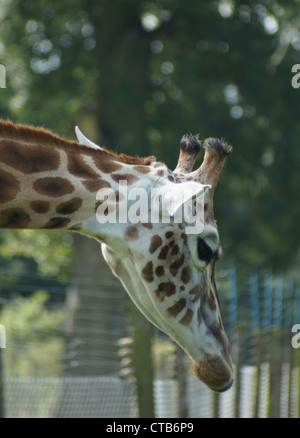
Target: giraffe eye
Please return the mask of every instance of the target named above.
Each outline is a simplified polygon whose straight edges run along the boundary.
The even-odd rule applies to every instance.
[[[197,246],[197,250],[199,259],[208,263],[210,262],[213,256],[213,252],[211,248],[200,238],[198,238]]]

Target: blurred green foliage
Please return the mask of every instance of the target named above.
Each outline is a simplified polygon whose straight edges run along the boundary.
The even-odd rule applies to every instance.
[[[26,0],[0,0],[0,61],[7,69],[7,89],[0,89],[0,116],[19,122],[45,126],[66,137],[74,138],[73,129],[77,123],[90,138],[119,152],[143,155],[153,154],[175,168],[180,138],[185,133],[199,133],[202,138],[210,136],[225,137],[235,149],[228,159],[215,196],[215,208],[226,261],[254,269],[266,267],[282,272],[299,264],[299,238],[300,207],[298,191],[300,184],[299,114],[300,108],[299,91],[291,86],[291,67],[300,61],[300,41],[299,36],[300,16],[299,1],[251,0],[190,0],[186,2],[175,0],[142,1],[138,0],[80,0],[55,2]],[[61,247],[60,253],[69,252]]]
[[[0,319],[6,330],[6,348],[4,358],[5,376],[12,376],[53,377],[62,375],[63,368],[64,342],[62,335],[62,327],[64,319],[64,311],[57,307],[52,309],[48,305],[49,296],[43,291],[37,291],[31,296],[27,298],[16,296],[6,304],[3,307],[0,313]]]

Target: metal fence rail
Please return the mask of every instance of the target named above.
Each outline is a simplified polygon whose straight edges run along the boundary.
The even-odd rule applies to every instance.
[[[2,299],[4,310],[7,305],[12,313],[13,325],[8,331],[9,338],[5,349],[1,349],[3,382],[4,388],[2,406],[6,417],[82,417],[127,418],[139,416],[140,404],[138,398],[137,383],[131,361],[134,338],[124,294],[113,297],[115,284],[106,281],[104,289],[98,285],[88,285],[99,289],[98,304],[103,299],[102,315],[107,318],[97,327],[97,313],[93,301],[96,292],[90,291],[89,300],[78,316],[76,335],[70,340],[66,334],[64,323],[68,318],[63,299],[56,300],[60,290],[55,289],[55,299],[45,305],[45,314],[37,327],[36,323],[40,310],[35,302],[26,310],[34,314],[22,320],[18,318],[18,302],[8,298]],[[217,280],[224,325],[230,341],[231,352],[235,368],[235,379],[233,387],[223,394],[216,394],[196,379],[191,370],[190,361],[165,335],[155,330],[151,337],[154,374],[154,379],[147,382],[154,387],[154,416],[176,418],[184,416],[192,418],[241,417],[300,417],[300,349],[292,347],[293,325],[300,324],[300,291],[295,281],[287,277],[275,277],[269,274],[243,274],[232,267],[218,271]],[[63,323],[58,327],[51,328],[47,318],[48,313]],[[110,373],[95,375],[94,370],[110,369],[109,357],[114,361]],[[109,321],[109,311],[114,309],[114,321]],[[108,344],[115,347],[113,357],[108,350]],[[111,333],[107,334],[103,332],[103,327],[111,327]],[[80,375],[83,369],[87,373],[93,368],[93,374]],[[96,340],[97,349],[90,350]],[[21,372],[18,365],[23,363]],[[31,327],[28,321],[34,321]],[[85,347],[88,353],[85,357]]]
[[[106,376],[101,377],[45,378],[16,377],[6,378],[4,382],[5,410],[7,418],[23,417],[28,418],[134,418],[138,417],[138,407],[135,380]],[[267,418],[270,407],[270,368],[269,364],[262,364],[260,371],[261,381],[258,394],[254,391],[257,386],[258,369],[251,366],[244,366],[239,370],[241,377],[238,389],[235,384],[228,392],[217,396],[192,376],[188,376],[187,397],[189,418],[216,418],[216,403],[219,418],[234,418],[236,413],[236,400],[239,399],[239,418]],[[299,368],[292,369],[289,375],[288,364],[282,367],[281,387],[279,403],[280,407],[279,418],[299,418]],[[155,417],[160,418],[178,418],[178,382],[174,379],[154,380]],[[289,391],[288,375],[291,380],[293,391]],[[237,390],[241,393],[237,398]]]

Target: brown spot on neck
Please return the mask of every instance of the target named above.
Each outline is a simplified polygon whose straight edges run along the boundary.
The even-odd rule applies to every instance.
[[[78,178],[87,179],[94,178],[98,178],[99,175],[88,165],[85,162],[83,158],[80,154],[77,154],[70,152],[68,154],[67,152],[68,162],[68,169],[71,174]]]
[[[38,201],[32,201],[30,204],[30,206],[34,212],[41,214],[42,214],[46,213],[49,209],[50,207],[50,203],[42,200]]]
[[[68,179],[60,177],[45,177],[37,180],[33,183],[33,189],[38,193],[45,196],[54,197],[59,197],[68,194],[72,193],[74,191],[74,187]]]
[[[146,166],[135,166],[134,165],[133,170],[140,172],[138,173],[146,174],[150,172],[150,168]]]
[[[43,229],[58,229],[67,227],[67,225],[72,221],[68,218],[56,217],[52,217],[44,226],[40,227]]]
[[[149,249],[150,253],[153,254],[162,244],[162,238],[158,235],[153,235],[151,239]]]
[[[14,199],[16,195],[19,191],[20,190],[20,186],[18,181],[14,176],[7,172],[1,169],[0,172],[0,203],[5,203],[10,201]]]
[[[81,198],[77,197],[76,197],[69,200],[60,204],[56,207],[56,212],[60,214],[65,214],[63,215],[71,214],[78,210],[81,206],[83,201],[82,200]]]
[[[167,295],[168,298],[169,297],[175,294],[176,290],[176,286],[171,282],[163,282],[158,285],[158,289],[155,292],[157,298],[161,301],[163,301]]]
[[[155,270],[155,274],[159,277],[164,275],[164,270],[163,266],[158,266]]]
[[[164,245],[166,246],[163,246],[158,256],[158,259],[163,260],[165,260],[167,257],[169,249],[168,245]]]
[[[126,181],[128,185],[130,185],[139,180],[139,178],[137,176],[129,174],[113,174],[112,173],[111,178],[118,183],[121,181],[125,180]]]
[[[110,160],[102,160],[95,158],[93,160],[98,169],[102,172],[107,174],[111,174],[113,172],[122,168],[122,165],[114,161]]]
[[[0,141],[1,161],[11,167],[25,174],[30,174],[39,172],[56,170],[59,166],[60,160],[60,156],[57,150],[42,144],[36,145],[30,145],[24,144],[10,140]]]
[[[148,282],[152,282],[153,280],[153,265],[152,261],[149,261],[146,265],[141,272],[142,277]]]
[[[200,300],[201,296],[201,289],[199,285],[197,285],[189,291],[189,294],[193,296],[194,296],[192,301],[195,302],[199,300]]]
[[[124,239],[127,241],[137,240],[139,236],[137,228],[133,226],[130,226],[125,229],[124,235]]]
[[[174,276],[176,276],[180,267],[181,267],[184,261],[184,254],[182,254],[180,258],[176,260],[170,266],[170,273]]]
[[[106,181],[105,181],[99,177],[97,179],[93,179],[82,181],[86,189],[91,192],[94,193],[103,188],[109,188],[112,186]]]
[[[182,298],[178,301],[172,306],[167,309],[168,314],[173,317],[175,318],[186,306],[186,300],[183,298]]]
[[[183,317],[179,322],[181,324],[185,326],[191,325],[189,324],[191,323],[193,316],[193,310],[189,308],[188,308],[186,313]]]
[[[0,215],[0,228],[25,229],[26,229],[30,221],[30,217],[23,209],[19,208],[9,208],[9,209],[2,211]]]
[[[181,281],[185,284],[186,284],[190,281],[191,277],[191,271],[189,266],[187,266],[182,269],[181,277]]]
[[[152,223],[141,223],[141,225],[145,228],[150,229],[154,228],[153,227]]]

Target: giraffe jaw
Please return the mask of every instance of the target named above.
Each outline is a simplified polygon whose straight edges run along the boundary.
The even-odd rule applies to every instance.
[[[119,278],[128,294],[134,303],[149,321],[161,330],[169,335],[187,354],[191,358],[195,375],[199,379],[211,389],[218,392],[225,391],[231,387],[233,380],[233,369],[231,359],[227,348],[223,349],[217,341],[213,346],[205,343],[205,332],[210,329],[205,325],[201,326],[201,329],[194,324],[190,327],[181,327],[180,333],[176,328],[178,324],[174,326],[175,319],[169,320],[155,305],[155,301],[151,300],[151,291],[148,290],[146,285],[139,278],[135,265],[131,263],[129,259],[112,256],[111,251],[105,244],[101,245],[104,258],[111,268],[114,274]],[[130,263],[130,270],[128,264],[128,263]]]

